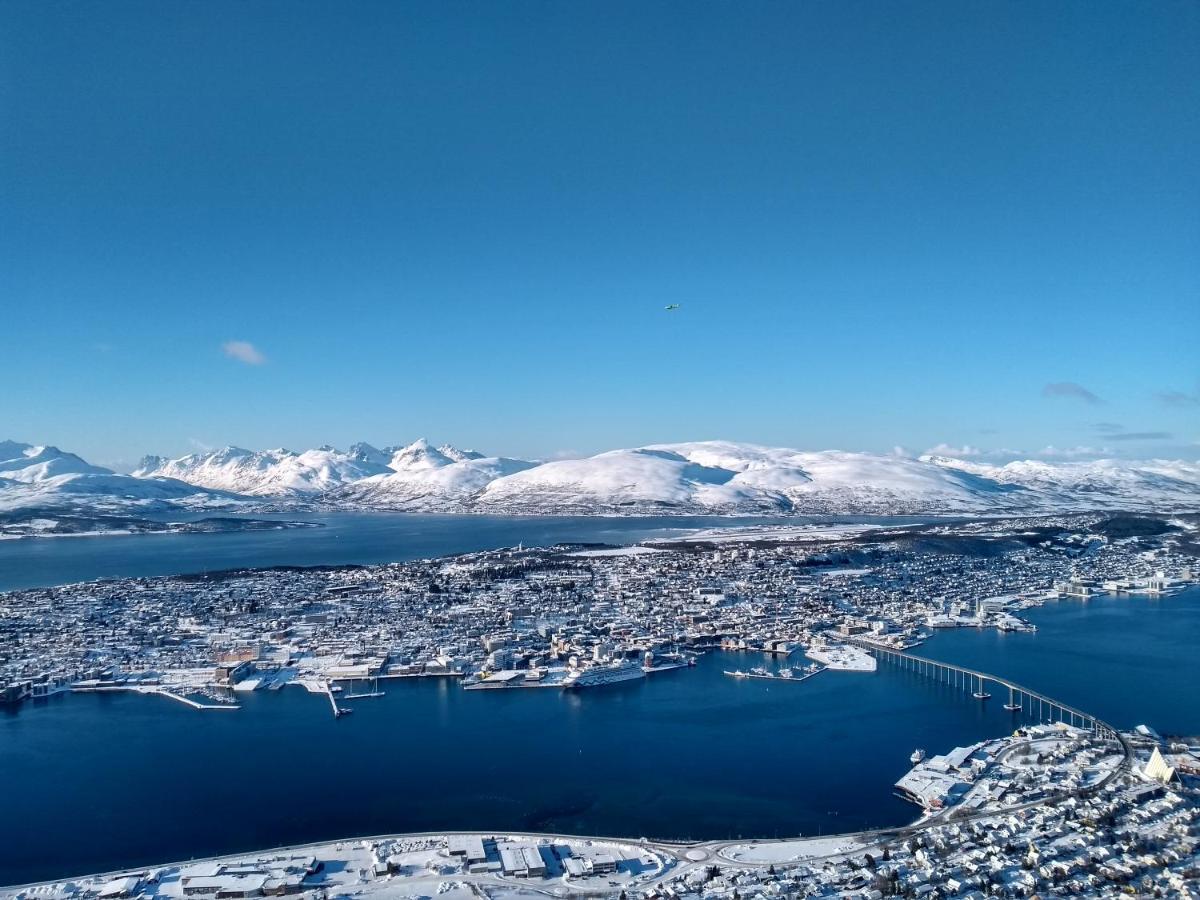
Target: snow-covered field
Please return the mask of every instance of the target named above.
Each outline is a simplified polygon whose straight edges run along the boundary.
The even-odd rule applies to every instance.
[[[805,860],[859,852],[872,845],[844,836],[785,841],[771,841],[753,842],[725,847],[720,854],[725,858],[736,862],[764,864],[797,862]]]
[[[570,554],[570,556],[590,558],[621,556],[635,556],[662,552],[650,546],[630,546],[581,551]]]
[[[877,666],[875,658],[863,649],[849,645],[835,645],[831,646],[812,646],[806,652],[807,657],[826,666],[830,670],[857,672],[874,672]]]

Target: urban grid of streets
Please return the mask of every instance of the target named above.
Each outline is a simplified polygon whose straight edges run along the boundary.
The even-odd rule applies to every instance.
[[[535,685],[623,665],[652,672],[714,645],[804,651],[827,657],[847,636],[897,647],[914,647],[935,627],[1030,628],[1018,614],[1050,597],[1117,591],[1166,593],[1193,579],[1195,519],[1074,515],[898,527],[810,526],[729,530],[633,548],[518,548],[383,566],[245,571],[186,577],[124,579],[0,594],[0,689],[8,703],[61,690],[140,690],[204,707],[229,707],[239,691],[293,683],[329,692],[338,679],[417,676],[462,677],[470,686]],[[954,897],[1060,895],[1196,896],[1200,871],[1200,812],[1196,789],[1200,749],[1144,731],[1109,739],[1059,722],[1039,725],[918,763],[935,785],[922,799],[926,815],[910,828],[812,841],[716,842],[686,846],[530,835],[429,836],[377,839],[61,883],[19,891],[27,897],[237,897],[269,894],[511,896],[567,892],[655,897],[902,896]]]

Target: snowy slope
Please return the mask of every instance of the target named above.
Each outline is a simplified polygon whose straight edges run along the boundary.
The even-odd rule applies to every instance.
[[[1030,494],[1033,502],[1054,508],[1120,509],[1139,508],[1200,508],[1200,462],[1158,460],[1138,461],[1106,459],[1093,461],[1049,462],[1034,460],[1013,461],[1001,467],[940,456],[925,456],[921,461],[949,470],[966,472],[999,484],[1019,487]]]
[[[514,510],[589,507],[604,511],[637,508],[703,512],[897,513],[980,511],[1022,506],[1025,499],[1019,487],[1000,484],[978,476],[905,458],[835,451],[811,452],[716,441],[658,445],[632,450],[611,451],[588,459],[553,462],[490,484],[478,504]]]
[[[223,506],[236,503],[241,499],[231,495],[204,490],[182,481],[166,478],[137,478],[88,463],[76,455],[47,446],[37,446],[4,440],[0,445],[0,511],[11,512],[32,509],[76,509],[107,512],[204,506]]]
[[[778,492],[736,482],[737,472],[727,468],[696,462],[663,447],[610,451],[585,459],[550,462],[491,482],[478,498],[479,505],[499,510],[528,511],[555,510],[589,510],[605,512],[634,509],[784,511],[788,504]]]
[[[1175,510],[1200,508],[1200,465],[1194,462],[1150,461],[1045,462],[1027,461],[995,466],[942,457],[914,458],[842,451],[803,451],[724,441],[677,443],[608,451],[588,458],[534,463],[434,445],[423,439],[402,447],[377,449],[360,443],[345,452],[326,447],[300,453],[280,450],[255,452],[233,448],[171,460],[150,459],[135,475],[173,477],[201,486],[272,498],[298,498],[350,508],[531,513],[775,513],[880,514],[1024,513],[1084,509]]]
[[[434,447],[423,439],[404,447],[378,449],[369,444],[359,443],[344,451],[328,446],[297,453],[286,449],[255,451],[232,447],[170,459],[146,456],[133,474],[139,477],[171,477],[204,487],[255,496],[283,498],[320,495],[379,476],[400,472],[432,471],[459,462],[482,459],[481,454],[448,446]],[[493,476],[508,472],[499,467]]]
[[[328,493],[322,498],[329,502],[349,506],[399,510],[445,511],[460,511],[470,505],[479,493],[496,479],[531,468],[535,463],[509,458],[472,456],[457,461],[443,451],[445,462],[437,466],[427,465],[409,467],[383,475],[372,476]]]
[[[39,482],[56,476],[75,474],[106,474],[111,470],[91,465],[76,455],[62,451],[52,446],[38,446],[7,440],[0,442],[0,478],[27,483]]]
[[[160,476],[179,479],[199,486],[249,495],[278,497],[318,494],[344,484],[389,471],[385,462],[386,454],[366,444],[357,444],[348,453],[326,446],[298,453],[284,449],[253,451],[231,447],[170,460],[159,457],[146,457],[133,474],[138,477]]]

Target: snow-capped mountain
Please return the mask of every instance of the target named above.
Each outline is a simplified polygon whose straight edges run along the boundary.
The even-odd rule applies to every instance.
[[[716,441],[660,445],[603,453],[587,459],[551,462],[491,483],[478,499],[478,506],[520,511],[551,509],[614,511],[644,510],[688,512],[849,513],[867,514],[961,512],[1004,509],[1021,505],[1020,489],[961,471],[905,458],[835,451],[809,452]]]
[[[404,447],[394,449],[387,467],[396,472],[413,472],[437,469],[467,458],[465,454],[450,447],[442,448],[434,448],[426,439],[422,438]]]
[[[265,497],[298,497],[345,508],[532,513],[752,513],[899,514],[1016,513],[1074,509],[1191,509],[1200,507],[1200,467],[1196,463],[1103,461],[1092,463],[1019,462],[997,467],[942,457],[920,458],[838,451],[802,451],[723,441],[664,444],[610,451],[587,458],[536,463],[433,445],[423,438],[405,446],[380,449],[357,443],[347,453],[326,447],[307,452],[226,450],[147,465],[134,474],[168,475],[201,485]]]
[[[411,454],[397,460],[404,451],[393,457],[393,471],[388,474],[377,475],[344,486],[325,495],[323,500],[340,505],[399,510],[462,511],[470,507],[483,490],[500,478],[535,467],[535,463],[516,459],[464,454],[460,460],[455,458],[460,452],[446,452],[455,448],[438,448],[433,453],[424,455],[417,462]]]
[[[31,484],[60,476],[82,474],[111,474],[111,470],[89,464],[77,455],[62,451],[54,446],[37,446],[8,440],[0,441],[0,478]]]
[[[920,458],[838,451],[811,452],[719,441],[659,445],[607,452],[586,459],[551,462],[491,482],[475,501],[475,508],[519,512],[670,512],[876,514],[1028,513],[1062,510],[1200,510],[1200,463],[1180,461],[1015,462],[1004,466],[990,466],[940,457]]]
[[[948,469],[966,472],[998,484],[1018,487],[1028,494],[1032,503],[1051,508],[1151,508],[1168,509],[1200,507],[1200,462],[1157,460],[1138,461],[1107,459],[1088,461],[1050,462],[1035,460],[1014,461],[1004,465],[991,465],[941,456],[924,456],[920,461]]]
[[[483,454],[446,445],[435,448],[423,438],[406,446],[378,449],[368,443],[358,443],[343,451],[327,446],[301,452],[280,449],[257,451],[231,447],[170,459],[154,456],[145,457],[132,474],[138,477],[170,477],[208,488],[261,497],[314,497],[381,476],[430,472],[460,463],[483,461]],[[511,466],[477,466],[478,472],[470,481],[477,482],[483,473],[491,472],[491,478],[517,469]],[[455,477],[445,476],[442,480],[454,483]]]
[[[284,449],[253,451],[232,447],[170,459],[146,456],[132,474],[137,477],[170,477],[208,488],[255,496],[282,497],[319,494],[344,484],[390,471],[386,463],[387,454],[366,444],[355,444],[348,453],[328,446],[298,453]]]
[[[37,446],[8,440],[0,442],[0,511],[7,512],[36,509],[79,509],[95,512],[120,512],[136,510],[221,506],[236,503],[239,498],[198,488],[194,485],[170,478],[140,478],[116,473],[109,469],[90,464],[78,456],[51,446]]]
[[[1172,511],[1200,509],[1200,463],[1183,461],[1014,462],[1001,466],[937,456],[919,458],[838,451],[802,451],[723,441],[664,444],[610,451],[587,458],[541,462],[490,456],[420,440],[404,446],[379,448],[359,443],[344,451],[327,446],[307,451],[225,449],[171,460],[148,456],[132,476],[118,475],[55,448],[0,442],[0,509],[66,503],[107,508],[137,504],[231,503],[253,497],[280,505],[299,502],[342,508],[443,512],[617,514],[621,513],[822,514],[926,514],[1025,513],[1094,509]]]

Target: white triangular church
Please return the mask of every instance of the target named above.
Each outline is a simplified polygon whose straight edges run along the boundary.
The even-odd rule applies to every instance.
[[[1154,747],[1149,761],[1143,771],[1147,778],[1166,784],[1172,781],[1175,777],[1175,771],[1173,767],[1167,765],[1158,748]]]

